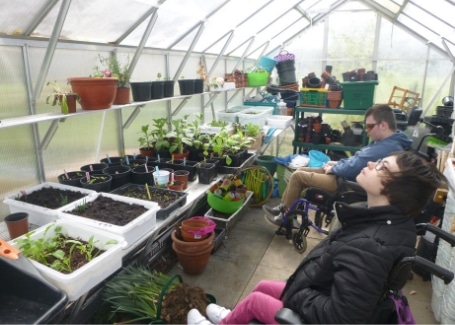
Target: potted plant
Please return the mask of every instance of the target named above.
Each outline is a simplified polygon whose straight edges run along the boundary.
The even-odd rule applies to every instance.
[[[64,90],[60,88],[57,82],[48,82],[46,86],[51,86],[53,89],[53,93],[46,98],[46,103],[54,106],[59,105],[63,114],[76,113],[76,101],[79,101],[80,99],[79,95],[71,90]]]
[[[186,120],[188,119],[189,115],[185,115],[183,119],[175,119],[171,121],[173,126],[173,130],[166,135],[170,141],[169,152],[174,159],[179,159],[188,158],[189,152],[187,148],[192,145],[192,139],[186,134],[187,124]]]
[[[140,145],[140,154],[143,156],[153,157],[155,153],[154,147],[154,143],[153,132],[149,131],[149,125],[143,125],[141,128],[142,135],[141,136],[138,140]]]
[[[152,82],[151,85],[151,99],[160,99],[164,97],[164,85],[165,83],[161,79],[162,76],[160,72],[157,75],[157,80]]]
[[[167,118],[158,118],[152,120],[153,122],[154,129],[152,132],[153,138],[154,136],[156,154],[159,155],[160,159],[166,157],[170,157],[169,151],[170,143],[168,137],[168,132],[169,124]]]
[[[100,55],[98,55],[100,63],[108,67],[102,71],[100,69],[97,65],[95,68],[95,77],[101,77],[105,76],[108,77],[113,77],[117,78],[117,92],[113,104],[118,105],[129,104],[130,100],[130,82],[129,61],[129,57],[126,64],[121,65],[116,55],[117,54],[112,53],[108,58],[105,58]]]
[[[164,97],[166,98],[175,96],[174,95],[174,80],[169,79],[171,78],[166,77],[163,82],[164,84]]]
[[[182,77],[178,80],[180,91],[180,95],[191,95],[195,93],[195,79],[185,79],[185,77],[184,76],[180,76]]]
[[[257,124],[250,122],[243,126],[245,136],[251,139],[250,146],[249,144],[249,149],[254,150],[255,150],[259,149],[262,144],[262,139],[264,135],[261,131],[261,127]]]

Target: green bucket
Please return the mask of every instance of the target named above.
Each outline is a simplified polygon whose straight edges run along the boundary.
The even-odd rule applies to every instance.
[[[267,168],[271,175],[273,176],[276,171],[277,167],[277,163],[275,162],[275,158],[277,157],[270,155],[261,155],[256,158],[256,165],[258,165]]]

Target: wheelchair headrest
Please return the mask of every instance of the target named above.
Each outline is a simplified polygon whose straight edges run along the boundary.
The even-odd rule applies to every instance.
[[[423,112],[422,108],[415,106],[411,108],[408,114],[408,126],[413,126],[417,125],[418,122],[420,122],[421,116]]]

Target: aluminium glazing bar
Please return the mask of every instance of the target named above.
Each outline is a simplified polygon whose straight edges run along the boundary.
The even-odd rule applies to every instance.
[[[25,28],[23,34],[28,37],[29,37],[38,26],[48,14],[52,9],[59,1],[60,0],[49,0],[43,7],[37,10],[37,14],[33,20],[30,24],[30,25]]]

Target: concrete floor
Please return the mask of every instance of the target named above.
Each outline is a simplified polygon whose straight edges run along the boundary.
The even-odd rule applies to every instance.
[[[245,297],[251,291],[258,281],[262,279],[285,280],[298,265],[306,254],[299,254],[294,248],[284,237],[275,235],[276,228],[267,223],[264,219],[264,214],[261,208],[249,208],[230,231],[218,250],[212,255],[206,268],[202,274],[197,276],[190,276],[184,273],[182,268],[178,264],[171,270],[170,274],[180,274],[185,282],[193,286],[198,286],[216,297],[217,303],[228,308],[233,308],[239,300]],[[420,277],[415,275],[408,283],[404,289],[404,293],[408,298],[417,324],[438,324],[435,319],[431,307],[431,282],[424,282]],[[308,237],[308,252],[325,236],[311,231]],[[279,203],[279,198],[272,198],[269,203],[273,205]]]

